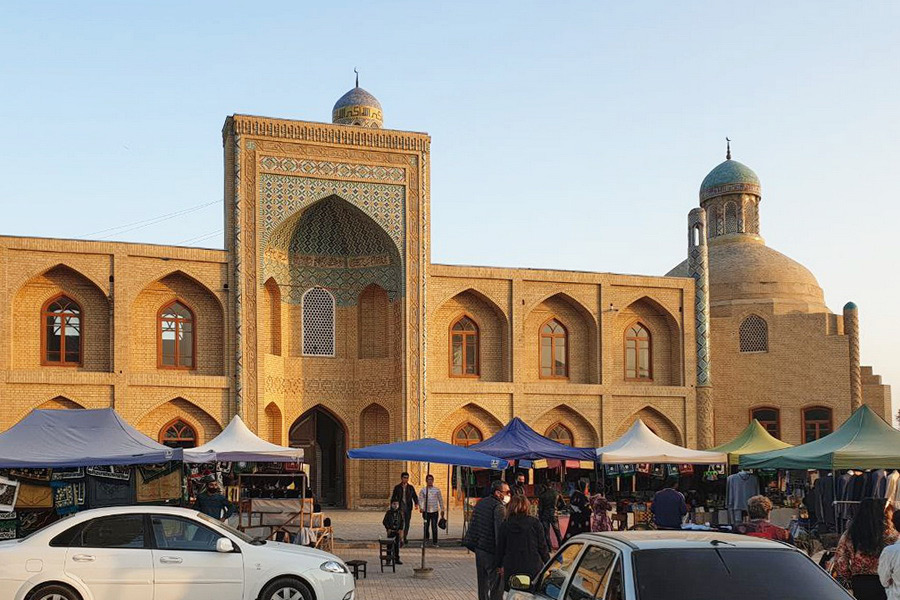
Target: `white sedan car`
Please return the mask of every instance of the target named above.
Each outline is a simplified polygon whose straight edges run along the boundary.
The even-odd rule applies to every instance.
[[[0,600],[354,600],[355,582],[345,565],[337,556],[306,547],[254,539],[194,510],[169,507],[134,506],[88,510],[61,520],[21,540],[0,542]]]

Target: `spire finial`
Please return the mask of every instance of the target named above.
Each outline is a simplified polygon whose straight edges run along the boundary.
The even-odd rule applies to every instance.
[[[355,87],[359,88],[359,73],[356,67],[354,67],[354,72],[356,76],[356,82]]]
[[[731,160],[730,138],[726,137],[727,146],[726,159],[727,160]]]

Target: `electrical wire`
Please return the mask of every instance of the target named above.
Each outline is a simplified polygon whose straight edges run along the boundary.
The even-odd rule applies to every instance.
[[[106,233],[113,232],[112,235],[117,235],[157,224],[176,217],[195,212],[211,205],[221,203],[219,199],[177,211],[151,218],[101,230],[80,236],[84,238],[90,237]]]
[[[224,229],[220,229],[215,231],[195,237],[179,241],[175,245],[183,245],[198,242],[222,234],[224,231]]]

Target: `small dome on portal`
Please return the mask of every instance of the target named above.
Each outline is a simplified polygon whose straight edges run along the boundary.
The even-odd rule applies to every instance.
[[[358,74],[357,76],[356,86],[343,95],[334,105],[332,113],[332,121],[336,124],[350,125],[373,128],[381,128],[383,123],[383,115],[380,103],[373,95],[358,85]]]

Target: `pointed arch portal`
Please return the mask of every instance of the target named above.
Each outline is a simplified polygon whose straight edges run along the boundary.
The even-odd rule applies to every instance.
[[[345,485],[346,475],[346,450],[347,430],[343,423],[331,412],[321,406],[316,406],[301,415],[292,425],[289,432],[289,443],[291,447],[302,448],[304,452],[304,461],[310,465],[310,486],[317,500],[324,506],[342,507],[346,505]]]

